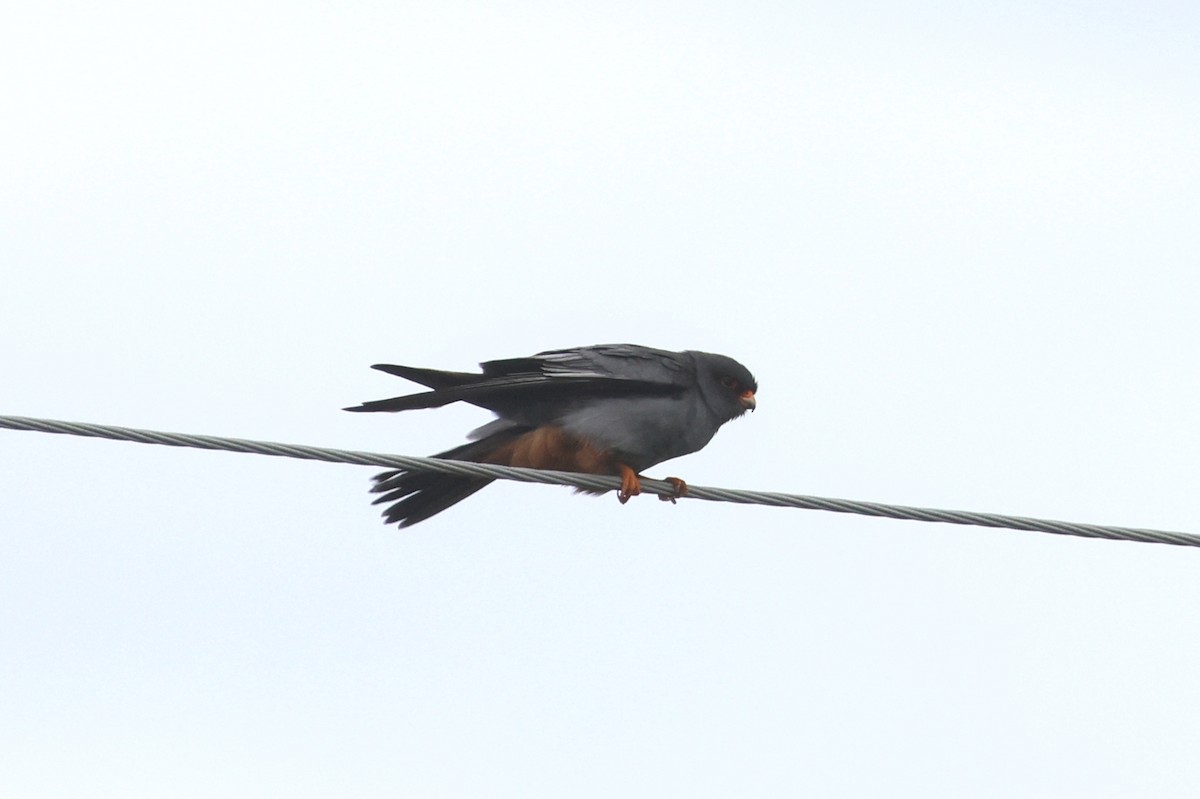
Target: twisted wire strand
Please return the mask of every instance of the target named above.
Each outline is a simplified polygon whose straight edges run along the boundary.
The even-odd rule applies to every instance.
[[[423,457],[406,456],[203,435],[174,433],[78,422],[0,415],[0,428],[111,439],[150,444],[247,453],[338,463],[442,472],[462,476],[492,478],[611,491],[620,487],[619,478],[559,471],[541,470]],[[1094,538],[1200,547],[1200,534],[1068,522],[980,512],[936,509],[822,497],[689,485],[685,498],[723,502],[830,511],[896,519],[1011,529]],[[676,487],[665,481],[643,479],[642,488],[645,493],[672,497]]]

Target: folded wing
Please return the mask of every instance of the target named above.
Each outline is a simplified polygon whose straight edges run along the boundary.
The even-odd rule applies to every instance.
[[[493,361],[482,364],[482,373],[453,372],[388,364],[376,364],[372,368],[425,385],[430,391],[367,402],[345,409],[357,412],[387,412],[440,407],[459,400],[501,413],[507,408],[516,405],[578,399],[590,397],[659,396],[679,394],[685,386],[670,379],[674,374],[660,369],[661,375],[622,376],[598,359],[588,357],[589,349],[550,352],[534,357]],[[615,356],[605,353],[602,359],[611,361]]]

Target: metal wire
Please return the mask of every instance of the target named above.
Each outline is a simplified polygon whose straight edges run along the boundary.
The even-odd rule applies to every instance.
[[[201,435],[172,433],[78,422],[0,415],[0,428],[122,440],[142,443],[248,453],[339,463],[442,472],[457,475],[607,490],[620,488],[619,478],[558,471],[529,469],[432,458],[395,455]],[[899,519],[1022,530],[1083,537],[1200,547],[1200,534],[1068,522],[977,512],[946,510],[820,497],[689,485],[685,498],[737,503],[808,509]],[[675,486],[665,481],[642,479],[642,492],[669,497],[675,494]]]

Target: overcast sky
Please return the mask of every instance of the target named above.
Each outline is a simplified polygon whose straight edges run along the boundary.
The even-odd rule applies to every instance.
[[[758,412],[726,427],[704,451],[649,471],[717,485],[1199,532],[1200,16],[1192,3],[476,3],[38,3],[6,11],[0,24],[0,413],[423,455],[453,447],[489,414],[469,407],[391,415],[345,414],[340,407],[405,391],[407,383],[367,369],[378,361],[457,369],[552,348],[614,341],[726,353],[748,365],[760,382]],[[13,797],[500,796],[1195,797],[1200,791],[1200,550],[707,503],[580,497],[563,488],[499,484],[409,531],[383,527],[368,497],[371,469],[0,430],[0,794]]]

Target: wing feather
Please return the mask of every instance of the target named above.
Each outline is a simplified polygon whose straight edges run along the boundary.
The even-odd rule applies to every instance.
[[[667,396],[683,392],[684,386],[670,379],[672,371],[651,377],[641,368],[636,376],[623,375],[614,369],[613,358],[651,359],[659,366],[670,353],[627,345],[608,345],[570,350],[551,351],[532,357],[491,361],[481,364],[482,374],[444,371],[378,363],[373,368],[423,384],[431,391],[366,402],[346,409],[357,412],[387,412],[440,407],[460,400],[493,410],[516,403],[540,402],[588,397]]]

